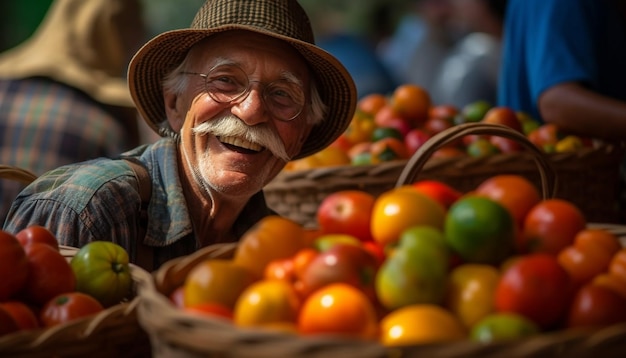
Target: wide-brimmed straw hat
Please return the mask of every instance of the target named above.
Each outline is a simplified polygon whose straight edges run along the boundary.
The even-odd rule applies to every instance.
[[[328,108],[324,121],[314,127],[299,154],[292,159],[302,158],[321,150],[333,142],[347,127],[353,116],[356,103],[356,89],[352,77],[341,63],[332,55],[315,45],[313,32],[307,15],[301,6],[294,0],[207,0],[197,13],[189,28],[169,31],[156,36],[142,47],[131,61],[128,74],[130,91],[141,115],[157,133],[166,119],[162,89],[163,77],[181,63],[187,53],[194,44],[211,35],[230,30],[245,30],[270,36],[284,41],[292,45],[308,63],[313,71],[321,98]]]

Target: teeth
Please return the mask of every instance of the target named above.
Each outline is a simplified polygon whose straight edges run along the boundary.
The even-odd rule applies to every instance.
[[[237,137],[220,137],[219,140],[224,143],[236,146],[250,150],[258,151],[262,151],[263,147],[255,143],[249,142]]]

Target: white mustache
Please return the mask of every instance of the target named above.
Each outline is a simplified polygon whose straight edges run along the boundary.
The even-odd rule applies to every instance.
[[[251,126],[246,125],[242,120],[232,115],[228,115],[217,119],[210,120],[199,124],[191,129],[194,134],[202,135],[211,134],[217,137],[238,137],[266,148],[275,156],[287,162],[291,160],[287,153],[282,141],[278,134],[266,125],[262,124]]]

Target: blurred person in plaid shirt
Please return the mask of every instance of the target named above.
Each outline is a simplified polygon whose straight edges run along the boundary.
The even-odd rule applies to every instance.
[[[140,0],[58,0],[52,3],[42,22],[31,37],[21,44],[0,54],[0,163],[26,169],[38,175],[62,165],[99,157],[113,157],[140,144],[138,113],[131,98],[125,76],[130,59],[146,37]],[[0,224],[4,219],[12,202],[24,185],[16,181],[0,180]]]
[[[117,159],[102,158],[60,167],[41,176],[18,195],[11,208],[3,229],[14,233],[32,224],[42,225],[53,232],[61,244],[79,247],[96,240],[109,240],[127,249],[131,261],[149,270],[155,269],[170,259],[190,254],[203,247],[222,242],[235,242],[260,219],[275,213],[266,205],[263,187],[275,178],[290,160],[306,157],[327,147],[345,131],[352,119],[356,107],[357,91],[351,75],[336,57],[316,45],[308,15],[296,0],[207,0],[197,13],[189,28],[167,31],[148,41],[131,60],[128,73],[129,89],[142,118],[163,138],[130,150]]]

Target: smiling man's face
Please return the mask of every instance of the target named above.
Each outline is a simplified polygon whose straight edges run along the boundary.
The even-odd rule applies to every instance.
[[[219,64],[225,63],[236,66],[244,72],[252,83],[250,92],[235,101],[228,103],[220,103],[207,94],[205,87],[205,79],[199,75],[190,75],[188,88],[177,98],[175,115],[185,117],[179,118],[183,160],[193,173],[194,179],[204,185],[226,195],[250,195],[258,191],[279,173],[288,159],[297,154],[310,131],[305,117],[309,111],[310,81],[308,67],[300,55],[290,46],[278,40],[266,36],[238,31],[216,35],[196,45],[191,52],[193,68],[187,69],[191,72],[206,73]],[[290,121],[281,121],[268,109],[267,100],[263,98],[263,92],[268,84],[286,78],[302,87],[304,95],[304,108],[297,117]]]

